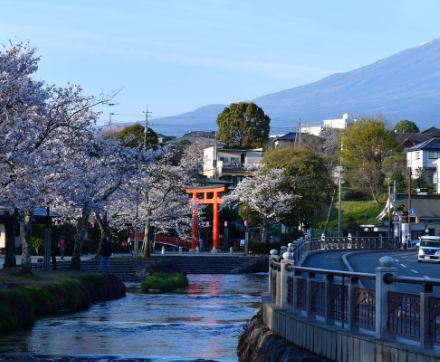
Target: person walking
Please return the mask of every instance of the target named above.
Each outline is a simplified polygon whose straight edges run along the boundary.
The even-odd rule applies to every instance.
[[[64,258],[65,249],[66,245],[65,243],[64,236],[61,236],[61,239],[59,243],[59,248],[61,252],[61,258],[59,259],[63,260]]]
[[[111,249],[111,245],[108,241],[107,238],[104,238],[102,244],[102,254],[99,272],[102,273],[102,271],[104,263],[108,264],[107,265],[106,267],[107,273],[110,273],[110,263]]]
[[[128,244],[131,255],[133,255],[133,243],[130,237],[127,239],[127,244]]]

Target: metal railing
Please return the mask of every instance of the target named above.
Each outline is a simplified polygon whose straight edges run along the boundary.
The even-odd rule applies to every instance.
[[[326,237],[323,235],[319,238],[311,239],[307,237],[305,239],[301,238],[292,243],[287,244],[290,245],[280,251],[281,256],[285,250],[293,253],[293,258],[296,265],[300,264],[301,259],[303,259],[307,253],[314,251],[335,250],[360,249],[364,250],[369,249],[399,249],[400,247],[394,237],[383,237],[380,235],[377,237],[352,237],[350,233],[347,237]]]
[[[309,318],[323,317],[325,324],[331,325],[339,321],[343,327],[351,331],[359,331],[359,328],[374,330],[378,339],[395,339],[396,335],[421,341],[420,347],[426,349],[433,349],[435,344],[440,344],[440,298],[433,295],[433,286],[440,286],[440,279],[433,279],[402,277],[396,275],[397,269],[392,267],[393,259],[389,257],[383,257],[380,261],[381,266],[376,269],[376,274],[348,272],[295,266],[291,254],[287,252],[282,259],[275,255],[270,255],[269,288],[269,293],[272,300],[279,308],[289,310],[296,314],[304,314]],[[422,290],[420,294],[402,293],[396,291],[397,283],[414,284],[420,285]],[[360,279],[375,280],[376,285],[375,289],[362,288],[359,283]],[[316,279],[316,274],[324,276],[324,282]],[[341,280],[337,284],[335,277]]]

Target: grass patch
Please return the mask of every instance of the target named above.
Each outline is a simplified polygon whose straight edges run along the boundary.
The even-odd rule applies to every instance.
[[[88,308],[91,303],[106,300],[116,299],[125,295],[125,285],[118,279],[111,275],[94,274],[66,275],[60,274],[55,276],[51,273],[51,280],[46,280],[41,277],[34,277],[31,282],[24,285],[0,290],[0,332],[8,331],[33,324],[34,320],[36,316],[63,312],[71,312]],[[14,280],[23,281],[22,275],[15,275],[15,273],[1,273],[4,280],[7,276],[10,283]]]
[[[159,272],[146,279],[146,281],[141,284],[142,292],[147,293],[152,291],[169,292],[173,291],[177,289],[187,287],[188,285],[188,278],[184,274],[180,273],[172,273],[170,274]]]

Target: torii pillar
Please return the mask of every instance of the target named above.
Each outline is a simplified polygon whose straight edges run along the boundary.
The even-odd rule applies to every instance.
[[[224,200],[219,197],[220,193],[227,191],[227,186],[222,187],[212,188],[194,189],[190,189],[186,190],[187,193],[193,195],[192,198],[193,202],[197,202],[200,204],[213,204],[213,246],[216,250],[220,250],[220,223],[219,204],[223,203]],[[196,249],[198,244],[198,216],[194,207],[192,210],[192,238],[191,249]],[[208,198],[208,194],[213,194],[213,198]],[[203,195],[201,199],[198,196]]]

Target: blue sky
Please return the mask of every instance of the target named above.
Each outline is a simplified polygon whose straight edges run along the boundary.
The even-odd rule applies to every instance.
[[[418,44],[440,37],[438,22],[440,0],[398,1],[391,0],[347,1],[318,1],[200,0],[112,1],[0,0],[0,43],[7,44],[9,39],[29,40],[42,57],[37,77],[50,83],[62,86],[69,82],[82,85],[88,95],[123,89],[115,100],[119,105],[102,108],[101,124],[108,121],[110,112],[115,112],[114,123],[143,121],[145,108],[149,107],[153,130],[157,118],[184,113],[209,104],[230,104],[310,83],[337,72],[345,72],[371,63]]]

